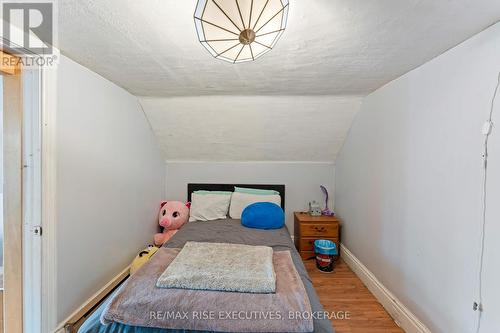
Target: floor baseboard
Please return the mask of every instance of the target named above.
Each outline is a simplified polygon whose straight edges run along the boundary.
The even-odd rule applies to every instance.
[[[407,333],[432,333],[418,318],[387,289],[373,274],[369,269],[365,266],[341,243],[341,256],[344,261],[351,269],[362,281],[373,294],[400,327]]]
[[[96,305],[100,302],[116,287],[129,276],[130,267],[128,266],[124,269],[110,281],[86,301],[65,320],[61,323],[58,326],[54,331],[54,333],[74,333],[74,325],[79,321]]]

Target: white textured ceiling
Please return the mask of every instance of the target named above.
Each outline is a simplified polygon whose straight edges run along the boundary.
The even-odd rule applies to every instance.
[[[59,5],[59,46],[63,53],[137,95],[146,96],[250,95],[362,95],[368,93],[480,31],[500,18],[500,0],[291,0],[288,27],[275,49],[254,62],[233,65],[213,58],[197,41],[193,18],[196,0],[60,0]]]
[[[303,96],[200,96],[202,97],[142,98],[140,101],[157,137],[161,150],[167,160],[200,161],[334,161],[337,153],[341,147],[351,123],[361,104],[361,97]]]
[[[309,96],[314,95],[363,96],[445,51],[500,19],[500,0],[290,0],[288,27],[274,49],[254,62],[233,65],[213,58],[198,42],[193,17],[196,0],[63,0],[59,2],[59,46],[63,53],[142,98],[141,102],[167,160],[234,161],[334,161],[361,101],[360,97]]]

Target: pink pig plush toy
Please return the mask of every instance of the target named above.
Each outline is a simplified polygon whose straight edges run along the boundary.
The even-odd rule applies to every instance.
[[[160,246],[166,242],[188,221],[189,217],[190,203],[184,203],[177,201],[165,201],[160,204],[159,221],[159,225],[163,228],[163,232],[155,234],[154,239],[155,245]]]

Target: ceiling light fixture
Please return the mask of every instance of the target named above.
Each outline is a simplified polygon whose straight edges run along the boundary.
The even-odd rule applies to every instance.
[[[235,63],[255,60],[272,49],[286,28],[289,5],[289,0],[198,0],[194,15],[194,19],[199,41],[215,58]]]

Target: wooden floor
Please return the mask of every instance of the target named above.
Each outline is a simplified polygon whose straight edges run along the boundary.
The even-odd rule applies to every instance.
[[[336,333],[405,333],[402,329],[398,327],[381,305],[359,279],[341,259],[337,263],[333,273],[322,273],[316,269],[314,259],[304,262],[309,273],[315,288],[326,311],[338,313],[337,319],[333,319],[332,322]],[[343,314],[349,318],[343,319],[339,319]]]

